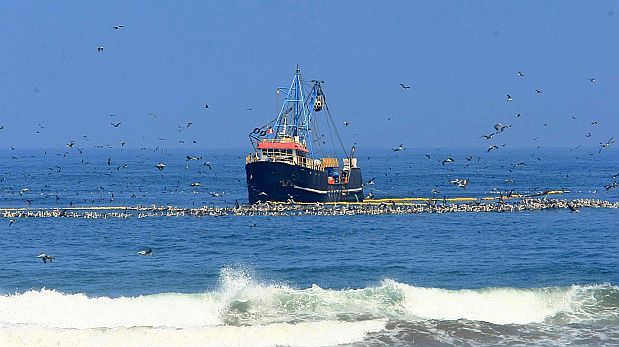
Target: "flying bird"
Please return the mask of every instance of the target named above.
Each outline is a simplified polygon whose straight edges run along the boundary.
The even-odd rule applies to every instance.
[[[110,123],[112,126],[116,128],[120,126],[119,125],[123,122],[119,122],[117,123]]]
[[[97,48],[97,52],[103,52],[104,51],[104,47],[102,46],[98,46]]]
[[[113,26],[114,31],[115,30],[118,30],[125,27],[123,26],[125,25],[115,25],[117,26]]]
[[[441,160],[441,164],[444,166],[446,163],[450,163],[456,161],[453,158],[449,157],[447,158],[442,161]]]
[[[491,139],[495,134],[496,133],[492,133],[488,135],[484,135],[480,136],[480,138]]]
[[[149,248],[145,250],[138,251],[137,254],[143,256],[151,256],[153,251],[151,251],[153,250]]]
[[[469,182],[469,180],[465,178],[466,179],[455,179],[449,182],[452,184],[456,185],[461,188],[466,188]]]
[[[206,162],[202,165],[207,166],[211,171],[212,169],[210,161],[208,161]]]
[[[395,152],[401,151],[406,149],[407,148],[403,147],[403,144],[400,144],[399,147],[391,149]]]
[[[588,80],[592,83],[596,82],[596,79],[594,78],[589,78]]]
[[[541,94],[543,92],[541,90],[535,89],[535,91],[537,94]]]
[[[346,121],[344,123],[345,126],[348,126],[350,123]]]
[[[602,152],[601,151],[602,149],[610,147],[611,144],[614,143],[614,137],[612,137],[605,143],[600,143],[600,148],[598,152],[598,154]]]
[[[42,253],[36,257],[41,258],[44,263],[47,263],[49,261],[51,263],[55,257],[48,255],[44,253]]]
[[[525,75],[521,72],[520,71],[516,74],[520,77],[524,77]]]
[[[514,100],[512,96],[508,94],[507,97],[507,101],[513,101]]]
[[[498,132],[502,132],[507,128],[509,128],[513,125],[506,125],[499,123],[498,123],[494,125],[494,129]]]
[[[493,145],[489,147],[488,146],[487,153],[494,149],[498,149],[499,147],[497,145]]]
[[[363,185],[363,186],[372,185],[374,184],[374,180],[377,178],[375,177],[369,180],[364,184]]]
[[[408,89],[412,88],[411,87],[404,84],[403,83],[399,83],[399,84],[403,90]]]
[[[205,103],[204,106],[205,109],[208,109],[209,108],[208,104]]]

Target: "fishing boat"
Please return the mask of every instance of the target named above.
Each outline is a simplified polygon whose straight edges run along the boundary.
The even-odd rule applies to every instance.
[[[322,87],[323,81],[312,80],[308,82],[302,79],[300,70],[297,66],[290,88],[277,88],[276,93],[278,99],[283,95],[285,96],[276,118],[264,126],[254,128],[249,137],[254,151],[246,157],[246,179],[250,204],[269,201],[284,202],[363,202],[363,191],[361,170],[358,166],[354,145],[348,152],[344,146],[328,107]],[[327,154],[329,146],[335,151],[336,146],[341,148],[343,154],[340,161],[333,153]],[[327,139],[337,139],[337,143],[327,143]]]

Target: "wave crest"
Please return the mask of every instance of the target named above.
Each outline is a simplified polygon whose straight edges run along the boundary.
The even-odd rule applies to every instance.
[[[358,289],[324,289],[316,285],[305,289],[297,289],[281,284],[266,284],[256,281],[247,269],[222,269],[219,288],[213,291],[191,294],[168,293],[133,297],[89,297],[83,294],[67,294],[47,289],[35,290],[9,295],[0,295],[0,324],[7,325],[23,324],[54,328],[88,329],[93,328],[137,327],[188,328],[216,326],[249,326],[291,323],[328,321],[356,322],[381,319],[390,319],[404,321],[429,320],[457,320],[461,319],[499,324],[521,324],[534,323],[563,324],[589,322],[619,322],[619,287],[608,284],[598,285],[523,289],[517,288],[494,288],[453,290],[419,287],[388,280],[377,286]]]

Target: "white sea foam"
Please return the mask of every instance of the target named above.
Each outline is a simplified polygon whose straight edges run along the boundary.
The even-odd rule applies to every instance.
[[[561,312],[571,311],[574,304],[574,288],[519,289],[513,288],[491,288],[475,290],[451,290],[417,287],[397,283],[393,283],[393,285],[401,289],[405,294],[403,305],[409,314],[421,318],[443,320],[452,320],[463,319],[488,322],[499,324],[517,324],[538,323]]]
[[[255,280],[247,269],[222,269],[219,289],[203,293],[189,294],[170,293],[132,297],[89,297],[83,294],[68,294],[46,289],[0,296],[0,345],[129,345],[212,345],[300,345],[330,345],[360,341],[368,332],[382,329],[388,319],[403,321],[463,319],[501,324],[524,324],[531,323],[560,324],[603,320],[617,322],[619,307],[619,287],[608,285],[558,287],[529,289],[509,288],[492,288],[469,290],[453,290],[417,287],[386,279],[380,286],[357,289],[332,290],[314,286],[304,289],[297,289],[281,284],[265,284]]]
[[[5,296],[0,296],[0,322],[15,324],[34,324],[47,327],[84,329],[88,328],[109,327],[131,327],[135,326],[176,327],[211,326],[221,324],[218,314],[223,304],[215,301],[213,297],[205,294],[163,294],[133,297],[110,298],[106,297],[88,297],[83,294],[65,294],[51,290],[44,289],[39,291],[28,291],[21,294]]]
[[[61,329],[45,328],[34,326],[0,327],[0,345],[5,346],[35,346],[40,347],[53,346],[57,347],[92,346],[112,346],[116,347],[129,346],[133,347],[138,346],[161,347],[176,346],[216,346],[220,347],[233,346],[330,346],[361,341],[368,333],[382,330],[386,324],[386,320],[371,320],[358,322],[343,322],[333,321],[307,322],[295,324],[281,323],[268,325],[246,326],[239,327],[231,326],[224,326],[180,329],[136,327],[131,328],[91,329]]]

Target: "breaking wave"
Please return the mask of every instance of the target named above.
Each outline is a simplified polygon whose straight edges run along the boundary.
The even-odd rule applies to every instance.
[[[619,287],[608,284],[524,289],[516,288],[493,288],[453,290],[419,287],[387,280],[374,287],[338,290],[324,289],[316,285],[305,289],[297,289],[281,284],[266,284],[255,281],[247,270],[226,268],[221,271],[220,284],[216,290],[192,294],[169,293],[131,297],[90,297],[82,293],[72,294],[45,289],[0,296],[0,345],[107,345],[148,346],[187,345],[260,345],[323,346],[363,341],[366,336],[384,329],[388,321],[411,322],[427,320],[451,321],[456,320],[480,321],[496,324],[526,324],[535,323],[551,325],[582,323],[619,324]]]

